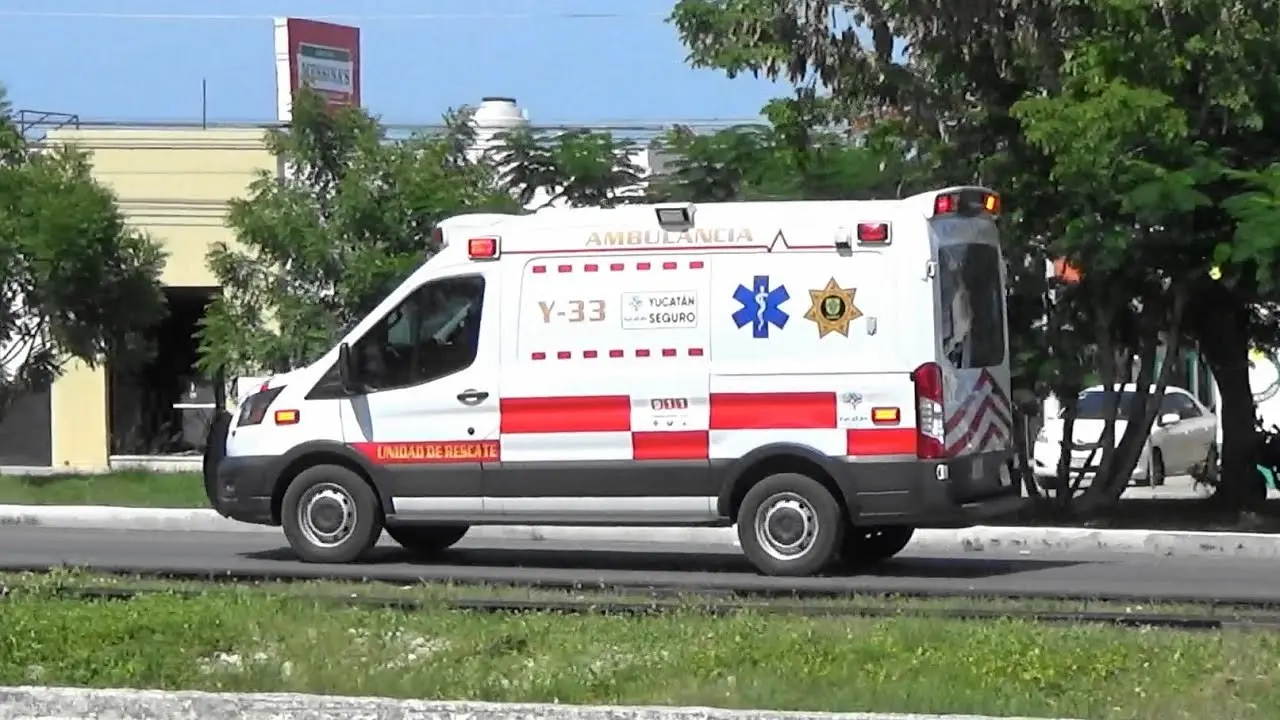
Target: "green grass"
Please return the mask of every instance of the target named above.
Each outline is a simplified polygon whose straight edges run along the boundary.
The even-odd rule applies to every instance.
[[[43,505],[86,505],[167,508],[205,508],[209,507],[200,475],[196,473],[159,473],[143,471],[122,471],[108,474],[94,475],[0,476],[0,504]]]
[[[52,597],[47,580],[13,588],[0,613],[0,685],[38,684],[241,691],[281,691],[498,701],[702,705],[775,709],[895,711],[1150,720],[1219,718],[1273,720],[1280,715],[1280,633],[1202,633],[1047,625],[1013,621],[967,623],[906,617],[876,620],[743,614],[714,618],[688,610],[661,616],[480,615],[434,607],[417,613],[345,609],[288,593],[239,588],[213,589],[196,598],[157,593],[129,601],[81,602]]]

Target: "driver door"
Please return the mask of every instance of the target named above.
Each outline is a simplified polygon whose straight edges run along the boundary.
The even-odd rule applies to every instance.
[[[360,450],[380,472],[378,483],[396,516],[408,519],[456,518],[484,512],[481,487],[482,462],[497,460],[499,420],[497,384],[499,283],[487,282],[481,273],[432,279],[417,289],[351,346],[354,381],[365,391],[342,402],[342,428],[347,443]]]

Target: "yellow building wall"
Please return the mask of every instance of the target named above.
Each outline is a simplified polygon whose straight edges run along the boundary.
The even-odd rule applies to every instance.
[[[204,259],[212,242],[234,242],[234,235],[225,225],[226,201],[246,194],[247,187],[261,170],[276,171],[276,160],[265,150],[262,128],[176,129],[90,128],[51,130],[46,141],[72,143],[92,154],[95,178],[116,192],[121,209],[130,222],[162,244],[168,255],[162,279],[167,286],[212,287],[217,284]],[[51,387],[53,464],[61,469],[98,470],[108,467],[109,444],[106,376],[103,368],[92,369],[74,362]]]

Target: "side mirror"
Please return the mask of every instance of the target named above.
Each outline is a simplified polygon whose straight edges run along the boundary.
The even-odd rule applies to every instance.
[[[354,377],[355,373],[349,344],[344,342],[339,345],[337,362],[340,382],[343,390],[349,393],[354,391],[355,386]]]
[[[1173,425],[1181,421],[1181,417],[1176,413],[1165,413],[1159,417],[1158,422],[1159,426],[1164,427]]]

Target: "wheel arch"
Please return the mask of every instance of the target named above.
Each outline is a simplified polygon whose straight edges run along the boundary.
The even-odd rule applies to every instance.
[[[797,443],[774,443],[760,447],[733,461],[724,468],[717,505],[718,514],[735,521],[743,499],[752,486],[770,475],[789,472],[803,474],[822,484],[836,499],[848,518],[852,499],[847,497],[835,479],[840,471],[837,461],[810,446]]]
[[[387,500],[374,481],[373,468],[366,458],[346,444],[328,440],[317,440],[300,444],[282,456],[278,462],[271,498],[271,514],[273,524],[280,525],[282,517],[282,506],[285,493],[297,475],[309,468],[324,464],[335,465],[352,471],[371,487],[385,511]]]

